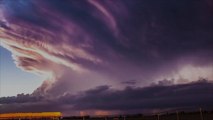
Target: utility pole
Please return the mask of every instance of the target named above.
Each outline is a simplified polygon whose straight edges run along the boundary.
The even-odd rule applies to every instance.
[[[160,115],[158,113],[157,116],[158,120],[160,120]]]
[[[179,115],[177,110],[176,112],[177,116],[177,120],[179,120]]]
[[[201,120],[203,120],[203,118],[202,109],[200,107],[200,114]]]

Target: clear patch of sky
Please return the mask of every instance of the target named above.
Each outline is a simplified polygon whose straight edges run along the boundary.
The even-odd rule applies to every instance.
[[[4,48],[0,46],[0,97],[7,96],[14,96],[18,94],[23,93],[27,94],[28,93],[32,93],[37,87],[41,85],[42,81],[42,78],[32,73],[27,72],[20,70],[22,69],[17,68],[13,60],[10,52]]]

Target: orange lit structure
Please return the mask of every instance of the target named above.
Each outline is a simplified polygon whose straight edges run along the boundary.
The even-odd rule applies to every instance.
[[[10,113],[0,114],[0,120],[23,120],[21,119],[28,120],[36,119],[40,119],[44,120],[42,119],[49,120],[59,120],[61,118],[62,114],[59,112],[43,112],[39,113]]]

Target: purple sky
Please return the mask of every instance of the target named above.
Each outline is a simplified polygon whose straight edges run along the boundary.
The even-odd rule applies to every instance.
[[[64,1],[58,0],[2,0],[0,3],[0,34],[1,46],[11,52],[12,56],[10,59],[6,54],[1,54],[1,60],[6,64],[0,67],[4,74],[9,63],[4,61],[13,59],[17,67],[28,74],[36,74],[43,79],[43,83],[32,91],[28,88],[16,96],[6,97],[8,93],[3,93],[4,97],[0,97],[0,108],[1,112],[9,112],[40,111],[53,111],[58,110],[66,114],[78,115],[85,114],[89,114],[94,115],[101,114],[146,112],[185,108],[212,108],[213,92],[213,21],[213,2],[210,0],[190,0],[186,1],[182,0],[166,0],[162,1],[156,0],[118,0],[114,1],[110,0],[68,0]],[[24,84],[21,87],[25,88],[30,87],[23,82],[22,78],[26,81],[26,77],[14,78],[14,84],[19,82]],[[34,76],[30,81],[33,84],[38,85],[38,81],[34,81]],[[12,78],[6,77],[2,77],[1,81],[7,81]],[[8,72],[13,75],[18,72]],[[2,53],[7,53],[1,48]]]

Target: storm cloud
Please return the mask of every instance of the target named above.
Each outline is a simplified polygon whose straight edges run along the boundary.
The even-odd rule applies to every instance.
[[[114,1],[108,0],[82,0],[74,1],[68,0],[64,1],[56,0],[4,0],[0,2],[0,34],[1,46],[11,51],[14,60],[17,66],[23,70],[37,74],[45,77],[43,84],[32,93],[32,96],[42,96],[42,100],[47,98],[64,100],[64,96],[76,94],[83,90],[84,95],[75,96],[71,102],[72,108],[86,109],[117,110],[122,109],[126,110],[146,108],[145,109],[169,108],[178,107],[182,105],[187,107],[209,104],[208,100],[212,100],[212,93],[207,90],[212,89],[212,84],[190,84],[202,77],[213,81],[212,71],[213,59],[213,3],[209,0],[190,0],[186,1],[182,0],[166,0],[162,1],[156,0],[118,0]],[[6,101],[10,101],[14,102],[13,98],[0,98],[3,102],[4,111],[11,111],[5,109],[12,109]],[[144,87],[157,82],[161,86]],[[181,104],[181,94],[186,94],[184,102]],[[198,91],[199,97],[189,91],[193,90]],[[176,104],[169,102],[174,100],[179,103]],[[29,101],[34,103],[29,94]],[[197,101],[188,102],[198,97]],[[115,98],[118,94],[120,100]],[[98,95],[101,99],[95,99]],[[199,92],[200,88],[204,91]],[[112,105],[107,106],[108,102]],[[102,86],[95,89],[93,89],[98,86]],[[198,98],[206,98],[202,100]],[[99,100],[94,103],[92,101]]]
[[[16,97],[8,97],[0,98],[2,106],[1,112],[13,111],[19,110],[17,111],[26,112],[30,109],[35,112],[46,110],[51,111],[57,110],[62,111],[67,115],[74,114],[79,115],[81,111],[91,115],[92,111],[104,111],[110,114],[127,113],[125,112],[132,113],[149,112],[151,113],[156,112],[160,112],[163,110],[191,110],[198,109],[200,106],[204,109],[212,109],[213,103],[212,104],[213,96],[213,83],[205,80],[194,82],[193,83],[176,85],[165,86],[159,85],[151,86],[140,88],[127,87],[123,90],[119,90],[111,89],[110,86],[99,86],[95,88],[73,95],[71,94],[67,94],[56,99],[45,99],[36,97],[32,95],[19,95]],[[14,107],[8,107],[12,105]],[[92,114],[95,115],[95,112]]]

